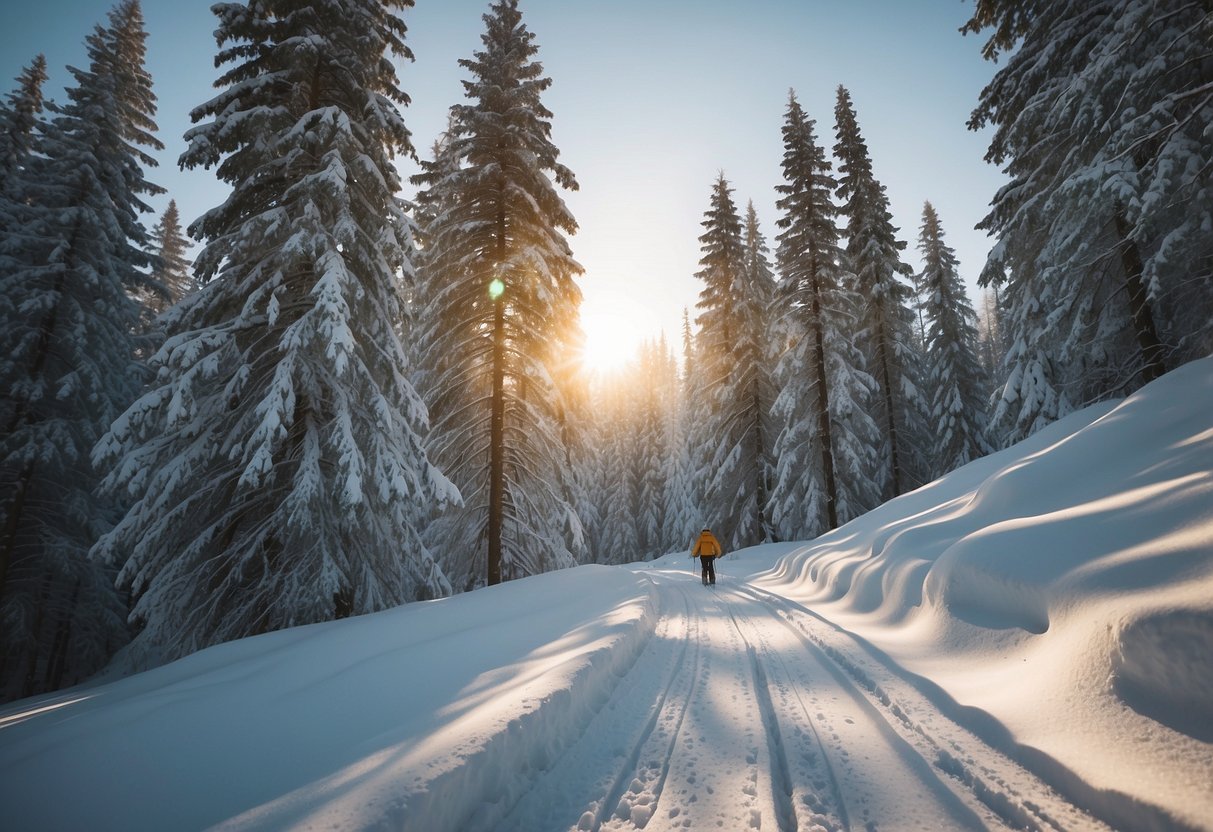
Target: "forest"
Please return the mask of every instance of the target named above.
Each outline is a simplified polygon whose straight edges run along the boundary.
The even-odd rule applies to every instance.
[[[620,373],[595,377],[582,366],[577,221],[562,196],[579,187],[554,142],[539,43],[518,0],[495,0],[485,9],[481,39],[461,62],[465,94],[428,150],[416,148],[396,62],[409,61],[408,0],[273,0],[215,5],[215,96],[194,106],[180,167],[207,171],[225,185],[227,197],[197,218],[182,218],[175,203],[152,218],[158,103],[145,63],[148,32],[139,0],[122,0],[90,32],[61,104],[47,94],[47,60],[34,56],[0,106],[0,700],[76,685],[121,654],[127,669],[143,669],[233,639],[449,595],[579,564],[642,561],[685,548],[709,524],[727,549],[815,537],[1090,404],[1126,395],[1213,348],[1213,13],[1196,0],[977,0],[965,29],[999,68],[973,108],[968,128],[992,130],[986,159],[1008,175],[980,224],[993,242],[974,305],[929,194],[916,230],[896,228],[855,100],[840,85],[833,114],[807,113],[793,90],[771,126],[783,140],[776,216],[762,222],[723,174],[704,182],[699,297],[676,341],[654,340]],[[418,158],[421,172],[405,181],[398,159]],[[924,268],[904,262],[913,243]]]

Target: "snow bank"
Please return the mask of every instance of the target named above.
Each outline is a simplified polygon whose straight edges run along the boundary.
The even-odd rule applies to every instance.
[[[883,506],[777,562],[755,584],[810,606],[871,642],[896,663],[931,681],[973,727],[987,726],[986,737],[1050,776],[1076,800],[1147,827],[1177,823],[1213,829],[1213,547],[1213,358],[1179,368],[1121,403],[1095,405],[1047,428],[1020,445],[976,462]]]
[[[337,828],[408,828],[412,816],[425,816],[428,830],[461,829],[475,810],[482,827],[510,807],[534,770],[545,767],[601,704],[652,633],[657,614],[647,578],[624,570],[584,566],[447,599],[328,624],[303,627],[222,645],[128,679],[19,703],[0,713],[0,798],[6,830],[113,830]]]

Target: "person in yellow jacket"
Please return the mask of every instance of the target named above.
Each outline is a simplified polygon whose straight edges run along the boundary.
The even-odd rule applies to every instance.
[[[692,557],[700,557],[703,585],[714,585],[716,581],[714,566],[714,560],[722,555],[721,545],[710,529],[705,527],[699,535],[692,549]]]

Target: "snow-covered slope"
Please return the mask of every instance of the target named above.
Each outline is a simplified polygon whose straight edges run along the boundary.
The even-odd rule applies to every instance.
[[[0,824],[5,830],[362,829],[587,829],[764,828],[976,828],[1213,828],[1213,391],[1213,359],[1182,367],[1121,404],[1093,407],[1047,429],[1020,446],[980,460],[808,544],[776,544],[725,557],[716,591],[701,588],[684,553],[624,568],[583,567],[376,615],[285,631],[223,645],[140,675],[13,704],[0,713]]]
[[[1078,776],[1070,785],[1085,801],[1142,821],[1154,815],[1145,807],[1162,805],[1189,823],[1213,828],[1213,361],[1206,359],[1180,368],[1119,404],[1104,404],[1076,413],[1012,449],[990,456],[888,504],[790,555],[754,583],[800,602],[871,641],[897,664],[933,681],[955,702],[972,708],[966,719],[1017,748],[1018,757],[1060,777]]]

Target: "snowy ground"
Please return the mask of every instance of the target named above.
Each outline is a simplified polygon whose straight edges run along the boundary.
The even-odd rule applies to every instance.
[[[1213,407],[1213,360],[1183,367],[1127,401],[1078,413],[1016,448],[979,461],[809,544],[779,544],[737,552],[719,563],[720,585],[704,589],[685,554],[626,568],[584,567],[372,616],[282,632],[224,645],[127,679],[20,702],[0,712],[0,802],[5,830],[360,829],[455,830],[676,829],[1213,829]]]

